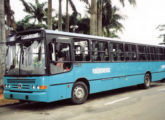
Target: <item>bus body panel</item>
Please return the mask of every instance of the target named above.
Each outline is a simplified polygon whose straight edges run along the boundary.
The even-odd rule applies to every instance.
[[[152,77],[152,81],[162,80],[165,76],[165,67],[164,69],[165,62],[140,62],[142,63],[136,62],[122,62],[120,63],[88,63],[74,64],[73,69],[69,72],[59,74],[55,75],[39,77],[5,77],[4,82],[4,84],[10,85],[10,91],[7,87],[4,92],[4,97],[10,99],[12,93],[12,98],[14,99],[27,100],[26,96],[28,96],[28,100],[35,101],[45,102],[49,102],[56,101],[64,99],[71,98],[71,93],[74,82],[78,79],[84,78],[88,80],[90,85],[90,93],[94,93],[115,89],[144,83],[144,76],[147,71],[151,72]],[[36,87],[42,85],[46,85],[47,89],[46,90],[42,90],[32,89],[33,84]],[[22,89],[19,89],[18,86],[20,84],[22,85]],[[32,91],[34,91],[32,93],[28,93]],[[157,72],[154,71],[159,71]],[[12,80],[17,80],[15,81]]]

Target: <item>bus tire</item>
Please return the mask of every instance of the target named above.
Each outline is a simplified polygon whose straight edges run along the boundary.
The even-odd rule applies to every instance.
[[[151,75],[148,73],[146,73],[144,77],[144,81],[143,88],[146,89],[150,88],[151,79]]]
[[[88,96],[88,89],[87,85],[83,82],[81,81],[79,81],[75,83],[72,89],[72,95],[71,99],[72,103],[77,104],[81,104],[85,102],[87,100]]]

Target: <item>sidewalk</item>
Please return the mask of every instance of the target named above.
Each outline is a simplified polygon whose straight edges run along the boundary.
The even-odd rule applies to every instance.
[[[4,89],[0,88],[0,108],[2,106],[9,105],[17,103],[19,103],[19,100],[12,100],[4,99],[3,94],[3,90]]]

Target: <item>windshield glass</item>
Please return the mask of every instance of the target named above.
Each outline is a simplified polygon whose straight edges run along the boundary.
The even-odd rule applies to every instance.
[[[32,41],[26,41],[23,43],[17,43],[12,45],[8,45],[7,47],[6,62],[6,74],[9,75],[38,75],[45,74],[45,56],[44,45],[43,41],[39,41],[36,40]]]

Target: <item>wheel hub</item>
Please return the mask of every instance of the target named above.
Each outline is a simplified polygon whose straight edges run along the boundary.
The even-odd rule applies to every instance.
[[[84,89],[81,87],[76,87],[74,90],[74,96],[79,99],[83,98],[85,95]]]
[[[146,76],[146,85],[149,86],[150,84],[150,77],[148,76]]]

